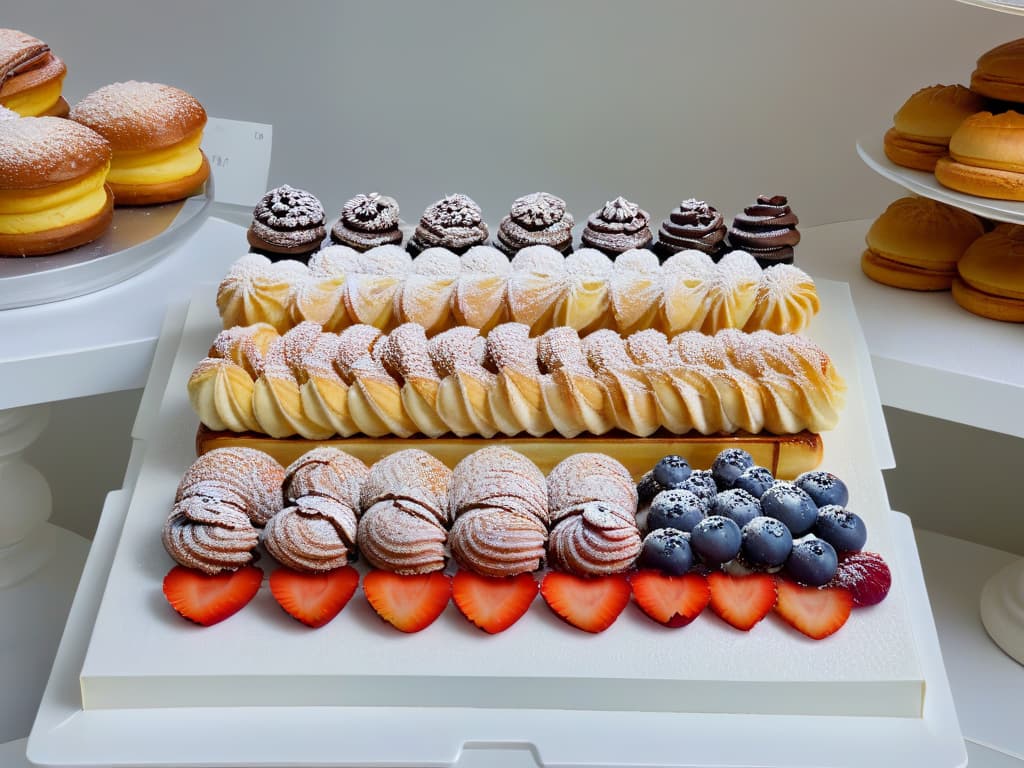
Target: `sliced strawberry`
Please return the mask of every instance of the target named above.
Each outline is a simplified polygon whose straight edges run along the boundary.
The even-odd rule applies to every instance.
[[[174,610],[187,619],[204,626],[210,626],[228,618],[246,605],[258,592],[263,576],[262,570],[253,566],[248,566],[233,572],[225,572],[215,575],[208,575],[193,569],[176,566],[165,577],[163,583],[164,595]]]
[[[385,571],[375,570],[368,573],[363,580],[363,590],[370,604],[380,617],[402,632],[415,633],[427,627],[437,619],[447,606],[451,593],[451,579],[440,571],[419,575],[400,575]]]
[[[330,622],[348,603],[358,586],[359,573],[349,565],[319,574],[302,573],[286,568],[279,568],[272,572],[269,578],[269,587],[276,601],[291,616],[307,626],[318,628]]]
[[[748,631],[769,613],[776,601],[776,581],[773,576],[766,574],[753,574],[741,576],[733,576],[720,571],[716,571],[709,574],[707,578],[710,594],[710,606],[718,616],[737,629]]]
[[[573,626],[588,632],[599,633],[611,626],[629,602],[631,592],[629,583],[625,576],[620,574],[599,577],[583,578],[560,572],[551,572],[546,575],[541,586],[541,593],[551,609],[561,618]]]
[[[787,580],[779,580],[778,585],[778,598],[775,610],[786,622],[802,633],[813,639],[820,640],[832,634],[844,625],[849,617],[853,604],[853,597],[850,591],[844,588],[828,587],[819,588],[800,585]]]
[[[710,591],[706,580],[702,575],[694,573],[677,576],[668,575],[654,570],[641,570],[631,575],[629,579],[636,604],[652,619],[669,627],[681,627],[687,625],[703,611],[710,599]]]
[[[888,594],[892,581],[891,571],[880,554],[862,551],[845,554],[840,556],[836,574],[829,586],[842,587],[851,590],[854,607],[864,607],[874,605],[882,601]]]
[[[455,604],[467,619],[481,629],[491,634],[500,633],[515,623],[526,613],[538,592],[538,585],[532,575],[527,573],[505,578],[486,577],[461,569],[454,577],[452,584],[452,593]]]

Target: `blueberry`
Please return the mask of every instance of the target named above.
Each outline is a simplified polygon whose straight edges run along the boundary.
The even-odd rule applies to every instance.
[[[746,470],[754,466],[754,460],[750,453],[742,449],[732,448],[723,451],[717,456],[711,467],[712,475],[719,489],[724,490],[732,488],[735,480]]]
[[[793,545],[793,538],[788,528],[779,520],[771,517],[758,516],[743,526],[741,551],[744,559],[749,565],[765,568],[772,568],[782,565],[789,556]]]
[[[743,490],[734,488],[718,493],[715,499],[713,510],[713,514],[721,515],[729,518],[736,522],[741,528],[753,519],[761,514],[761,506],[759,500]]]
[[[703,501],[693,493],[684,489],[665,490],[658,494],[651,503],[648,513],[646,527],[651,531],[662,528],[674,528],[688,533],[700,520],[704,519],[706,512],[706,507]]]
[[[817,519],[817,508],[812,499],[802,490],[791,483],[778,482],[760,496],[763,515],[779,519],[787,526],[794,537],[802,536],[812,529]]]
[[[652,531],[644,538],[638,564],[642,567],[646,567],[659,570],[670,575],[682,575],[688,572],[693,562],[693,557],[688,534],[673,528],[663,528]]]
[[[828,505],[820,507],[814,529],[815,535],[831,544],[837,552],[853,552],[860,551],[866,542],[867,534],[866,527],[862,519],[857,515],[838,505]]]
[[[710,471],[704,470],[698,470],[693,472],[689,478],[678,487],[690,491],[704,502],[706,511],[710,513],[713,507],[715,498],[717,495],[717,487],[711,475]]]
[[[775,483],[775,478],[768,469],[758,466],[754,466],[742,472],[736,479],[733,484],[733,488],[738,488],[746,491],[756,498],[761,498],[762,494]]]
[[[828,542],[813,536],[807,536],[794,542],[791,553],[785,564],[786,571],[796,581],[811,586],[822,586],[831,581],[837,571],[838,561],[836,550]]]
[[[648,471],[641,478],[636,487],[637,488],[638,500],[640,504],[647,504],[659,493],[664,489],[654,478],[652,471]]]
[[[686,459],[677,455],[668,455],[659,460],[652,470],[654,480],[665,489],[679,488],[690,476],[692,471],[690,466]]]
[[[741,541],[741,532],[739,526],[731,519],[718,515],[713,515],[704,519],[695,525],[691,533],[691,547],[702,559],[707,565],[719,565],[735,558],[740,551]]]
[[[840,478],[826,471],[808,471],[797,477],[794,483],[808,494],[819,508],[829,505],[847,506],[849,499],[849,492],[847,486]]]

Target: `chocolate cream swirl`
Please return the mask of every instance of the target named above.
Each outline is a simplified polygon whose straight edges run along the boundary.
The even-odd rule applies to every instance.
[[[545,192],[537,192],[516,199],[513,203],[510,213],[502,220],[498,230],[496,246],[508,256],[512,258],[520,249],[535,245],[546,245],[566,254],[572,250],[572,228],[574,224],[574,218],[566,209],[566,202],[558,197]]]
[[[628,250],[647,247],[653,238],[649,225],[649,214],[633,203],[620,196],[607,202],[604,207],[590,215],[581,237],[583,245],[600,250],[610,256],[614,256]]]
[[[292,188],[288,185],[283,185],[267,192],[256,205],[250,229],[253,235],[271,245],[284,248],[316,244],[325,238],[325,213],[321,202],[312,194],[304,190]]]
[[[715,257],[724,250],[727,229],[722,214],[706,202],[690,198],[681,202],[662,223],[658,235],[657,250],[666,256],[685,250],[694,249]]]
[[[738,214],[734,219],[728,234],[730,244],[735,248],[747,251],[756,257],[770,256],[774,262],[792,257],[793,249],[800,241],[800,233],[795,226],[800,222],[789,206],[787,198],[783,195],[767,196],[758,196],[756,205],[745,207],[743,214]]]
[[[331,229],[331,239],[336,243],[348,246],[362,252],[381,245],[402,243],[403,236],[399,228],[399,208],[396,199],[376,193],[356,195],[343,205],[339,219]]]
[[[460,255],[473,246],[486,244],[489,234],[487,226],[483,221],[481,208],[470,197],[460,194],[453,194],[445,197],[428,207],[423,214],[413,236],[409,241],[408,248],[413,255],[432,247],[442,247]]]

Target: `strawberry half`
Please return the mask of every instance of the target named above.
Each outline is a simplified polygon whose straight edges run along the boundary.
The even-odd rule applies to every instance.
[[[588,632],[599,633],[611,626],[629,602],[631,590],[626,577],[620,574],[588,578],[583,578],[560,572],[549,572],[541,584],[541,593],[551,609],[561,618],[573,626]]]
[[[776,601],[776,579],[768,574],[753,574],[741,576],[733,576],[719,571],[709,573],[707,578],[710,594],[710,606],[719,617],[737,629],[748,631],[770,612]]]
[[[284,568],[275,569],[269,577],[270,590],[278,604],[291,616],[307,626],[318,628],[330,622],[347,604],[358,586],[359,573],[349,565],[323,573],[303,573]]]
[[[447,606],[451,593],[451,579],[440,571],[418,575],[400,575],[385,571],[375,570],[368,573],[363,580],[363,590],[370,604],[380,617],[402,632],[413,633],[420,631],[435,621]]]
[[[679,576],[668,575],[654,570],[640,570],[629,577],[635,602],[648,617],[666,626],[675,628],[687,625],[703,611],[710,599],[710,592],[706,579],[700,574],[686,574]]]
[[[455,574],[452,584],[452,594],[455,604],[466,618],[482,630],[491,634],[500,633],[515,623],[526,613],[538,592],[538,585],[530,573],[504,578],[485,577],[468,571],[461,570]]]
[[[853,606],[853,595],[848,589],[831,587],[818,588],[800,585],[787,580],[780,580],[778,584],[778,598],[775,610],[786,622],[805,635],[813,639],[820,640],[834,633],[846,623]]]
[[[187,619],[203,626],[209,626],[225,620],[249,603],[257,593],[262,582],[263,572],[258,567],[248,566],[235,571],[211,575],[177,565],[163,579],[163,593],[174,610]]]

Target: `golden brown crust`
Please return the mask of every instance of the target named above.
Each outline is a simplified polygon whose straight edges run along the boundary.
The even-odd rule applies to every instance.
[[[83,245],[100,237],[109,227],[112,221],[114,200],[111,190],[105,185],[107,201],[102,210],[91,218],[55,229],[20,235],[0,234],[0,256],[9,257],[38,256],[53,254]]]
[[[142,206],[170,202],[188,197],[196,191],[208,178],[210,174],[210,166],[204,153],[202,164],[196,172],[182,179],[150,185],[131,185],[108,183],[114,192],[116,204],[120,206]]]
[[[5,80],[0,88],[0,104],[7,99],[24,93],[34,88],[46,85],[54,80],[62,78],[66,75],[67,70],[66,66],[62,60],[50,53],[38,64]]]
[[[130,81],[109,85],[92,92],[70,110],[69,118],[91,128],[105,137],[115,151],[153,150],[169,147],[202,130],[207,121],[206,111],[198,101],[188,93],[172,86],[143,82]]]
[[[959,276],[970,286],[984,293],[1024,302],[1024,226],[1002,225],[994,231],[974,241],[958,264]]]
[[[977,61],[977,65],[971,77],[971,90],[991,98],[1019,102],[1024,101],[1024,39],[1017,39],[1000,45],[984,53]]]
[[[0,122],[0,189],[37,189],[86,177],[106,167],[111,162],[112,154],[110,146],[100,135],[81,125],[56,117],[24,117]]]
[[[996,296],[984,292],[972,287],[960,278],[953,280],[952,293],[954,300],[963,308],[977,315],[992,319],[1008,322],[1024,323],[1024,300]]]
[[[863,253],[861,259],[861,268],[865,275],[876,282],[898,288],[921,291],[933,291],[950,290],[956,272],[942,272],[924,269],[903,264],[884,258],[868,248]]]
[[[979,167],[958,162],[949,157],[939,159],[935,169],[936,179],[943,185],[954,190],[986,198],[1017,201],[1024,201],[1024,173]]]
[[[961,85],[935,85],[923,88],[913,94],[894,115],[894,126],[903,136],[928,143],[947,145],[950,137],[964,119],[986,108],[985,99]]]
[[[895,164],[905,167],[929,172],[933,171],[938,160],[947,153],[947,146],[917,141],[901,134],[894,128],[890,128],[885,134],[883,143],[886,157]]]

